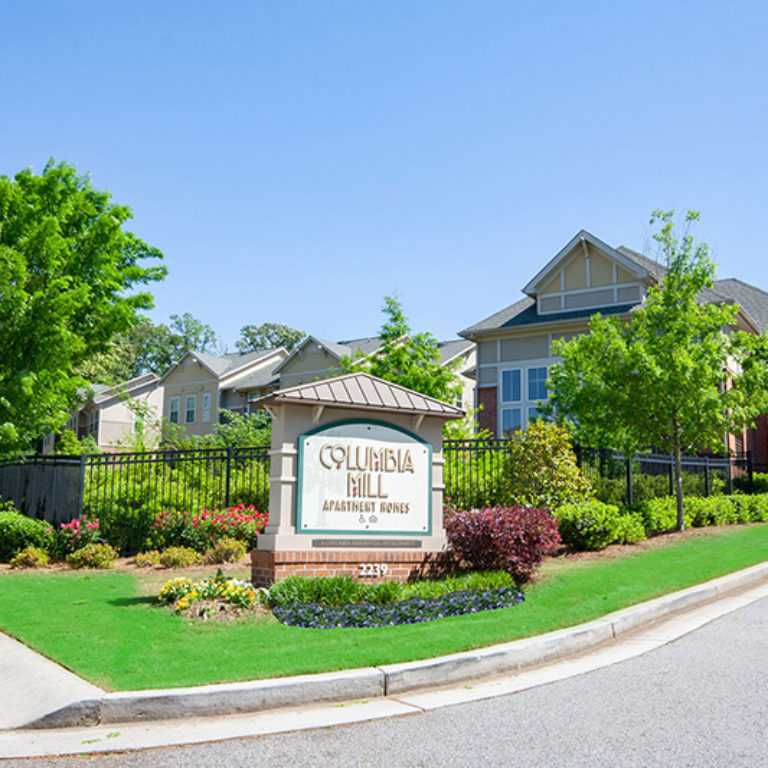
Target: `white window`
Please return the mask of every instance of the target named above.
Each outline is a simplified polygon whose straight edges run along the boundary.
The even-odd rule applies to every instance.
[[[194,423],[196,418],[196,395],[187,395],[185,401],[185,423],[188,424]]]
[[[178,424],[179,422],[180,398],[178,396],[170,398],[169,409],[169,422],[171,423]]]
[[[548,376],[548,369],[547,366],[528,368],[528,400],[535,402],[546,400],[548,396],[547,391],[546,383]]]
[[[211,416],[211,393],[204,393],[202,396],[202,422],[210,422]]]
[[[90,414],[89,419],[89,434],[96,435],[98,431],[99,414],[97,410],[93,410]]]
[[[522,398],[522,373],[520,369],[513,369],[511,370],[505,370],[501,372],[501,398],[502,402],[520,402]]]
[[[517,430],[522,428],[522,408],[503,408],[501,412],[502,422],[502,435],[505,437],[509,437]]]

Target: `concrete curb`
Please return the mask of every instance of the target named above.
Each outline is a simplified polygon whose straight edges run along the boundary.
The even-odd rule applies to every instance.
[[[26,724],[23,728],[55,728],[114,723],[151,721],[191,716],[210,716],[262,711],[317,702],[347,701],[397,695],[420,687],[432,687],[533,666],[584,651],[647,624],[768,580],[768,561],[738,572],[618,611],[582,625],[476,650],[419,661],[335,672],[259,681],[173,689],[120,692],[74,702]]]

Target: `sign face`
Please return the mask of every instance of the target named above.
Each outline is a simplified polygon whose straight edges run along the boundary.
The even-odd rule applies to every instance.
[[[297,500],[297,533],[326,533],[376,535],[431,535],[432,454],[431,445],[412,434],[393,426],[371,421],[351,421],[338,423],[303,435],[299,438],[299,458]]]

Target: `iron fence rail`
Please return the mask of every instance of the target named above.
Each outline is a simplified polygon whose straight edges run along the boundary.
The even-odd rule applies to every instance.
[[[243,503],[264,511],[268,508],[269,490],[269,452],[260,447],[181,450],[72,456],[37,456],[21,461],[0,463],[0,499],[11,502],[26,515],[57,524],[85,515],[105,519],[119,515],[137,517],[167,509],[179,511],[196,511],[202,507],[219,508]]]
[[[36,456],[23,461],[0,463],[0,499],[11,502],[26,515],[57,524],[85,515],[98,518],[106,525],[125,528],[121,535],[125,549],[136,549],[151,516],[162,510],[191,511],[245,504],[267,511],[269,500],[269,454],[267,448],[214,448],[74,456]],[[443,475],[445,500],[453,506],[463,508],[510,503],[506,471],[512,439],[445,440],[443,444]],[[583,472],[588,476],[599,497],[615,503],[629,503],[672,493],[673,456],[649,452],[628,457],[620,451],[576,448],[577,460]],[[750,452],[727,457],[689,456],[683,457],[684,493],[701,495],[752,489],[753,466]]]

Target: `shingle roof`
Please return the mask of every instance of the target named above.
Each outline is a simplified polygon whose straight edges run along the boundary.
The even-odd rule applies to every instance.
[[[755,323],[761,332],[765,332],[768,328],[768,293],[756,287],[735,278],[729,278],[715,281],[714,288],[718,293],[737,302]]]
[[[275,353],[275,349],[269,349],[243,353],[231,353],[219,356],[209,355],[211,354],[195,351],[190,352],[213,371],[216,375],[220,377],[252,362]]]
[[[441,355],[442,361],[444,363],[462,354],[472,347],[474,343],[465,339],[455,339],[446,341],[438,342],[438,349]]]
[[[299,404],[311,406],[319,405],[375,411],[395,411],[399,413],[438,416],[446,419],[459,418],[465,415],[464,411],[449,404],[364,373],[353,373],[337,377],[300,385],[272,393],[253,402],[257,406],[276,404]]]

